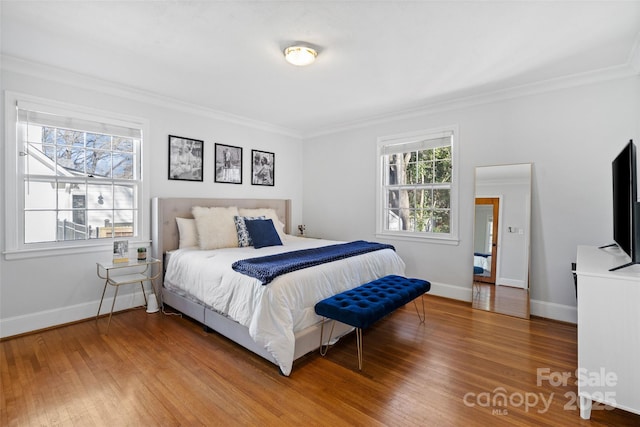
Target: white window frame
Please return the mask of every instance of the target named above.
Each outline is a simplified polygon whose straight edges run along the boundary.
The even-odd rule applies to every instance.
[[[23,239],[24,233],[24,193],[23,176],[19,164],[20,160],[19,131],[17,124],[17,104],[22,103],[41,106],[48,112],[88,120],[141,129],[142,133],[140,148],[140,176],[137,200],[138,217],[136,227],[139,231],[137,236],[128,239],[134,247],[148,243],[150,238],[149,223],[149,181],[145,176],[149,166],[148,156],[145,155],[149,142],[149,121],[145,119],[37,97],[29,95],[5,91],[5,157],[4,161],[5,171],[5,249],[3,253],[7,260],[102,251],[112,249],[113,238],[62,241],[25,244]]]
[[[376,237],[398,240],[407,240],[454,245],[459,244],[459,229],[458,225],[459,211],[459,187],[458,172],[459,166],[458,157],[459,133],[457,124],[438,128],[381,137],[377,140],[376,201]],[[450,233],[430,233],[410,231],[391,231],[385,229],[385,208],[384,204],[386,199],[385,193],[386,189],[385,184],[384,155],[385,147],[398,144],[407,144],[424,140],[440,138],[446,134],[451,134],[452,177],[450,199]]]

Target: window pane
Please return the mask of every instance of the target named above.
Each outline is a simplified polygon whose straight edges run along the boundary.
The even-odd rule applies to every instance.
[[[73,196],[76,195],[86,196],[86,188],[85,184],[80,183],[70,182],[58,181],[57,188],[57,209],[72,209],[73,205]]]
[[[130,138],[114,137],[113,142],[114,145],[113,150],[116,151],[129,152],[133,152],[134,150],[134,141]]]
[[[86,148],[93,148],[101,150],[111,150],[111,136],[91,133],[87,133],[86,138]]]
[[[56,232],[57,228],[56,223],[56,211],[24,211],[25,233],[25,243],[53,242],[56,241]]]
[[[112,185],[110,184],[87,184],[87,207],[90,209],[101,209],[101,210],[113,208]]]
[[[71,146],[59,145],[56,150],[57,164],[66,170],[71,173],[76,172],[84,174],[85,150],[82,148],[78,148]],[[60,175],[66,175],[65,171],[61,170]]]
[[[408,202],[409,206],[415,207],[416,205],[416,190],[406,190]]]
[[[25,209],[48,209],[55,210],[56,206],[56,194],[55,190],[56,182],[38,182],[32,181],[30,182],[25,180],[24,185]]]
[[[24,157],[27,166],[26,167],[30,174],[39,175],[44,175],[55,176],[55,165],[53,159],[54,148],[50,145],[34,144],[28,144],[28,155]]]
[[[72,195],[72,206],[74,210],[73,213],[73,223],[79,224],[86,225],[87,222],[86,217],[86,197],[83,193],[82,195]]]
[[[415,182],[418,184],[430,183],[433,182],[433,169],[432,162],[420,162],[416,164],[417,177]]]
[[[429,212],[425,210],[419,209],[421,210],[416,210],[415,214],[416,220],[415,231],[422,232],[428,231],[427,228],[428,223],[429,219]]]
[[[135,191],[133,186],[115,185],[114,188],[114,207],[117,209],[133,209],[134,207],[135,199],[134,195]]]
[[[399,190],[389,190],[387,194],[387,207],[393,208],[397,208],[399,205],[399,198],[400,198],[399,194]]]
[[[134,165],[134,156],[131,154],[114,153],[113,154],[113,166],[112,170],[114,179],[133,179],[134,177],[133,171]]]
[[[42,142],[46,144],[55,144],[55,128],[47,127],[42,127]]]
[[[103,177],[107,178],[111,177],[111,152],[109,151],[93,150],[91,149],[86,151],[86,171],[87,175],[91,175],[99,177]]]
[[[395,231],[399,231],[400,229],[400,222],[399,213],[397,209],[388,209],[390,210],[386,210],[386,216],[385,214],[386,222],[386,227],[388,230]]]
[[[421,161],[429,161],[433,160],[433,150],[431,149],[425,149],[427,150],[422,150],[418,152],[418,160]]]
[[[434,162],[435,170],[434,182],[445,183],[451,182],[451,163],[450,159],[446,160],[438,161]]]
[[[433,191],[434,202],[433,205],[436,208],[450,208],[450,189],[437,189]]]
[[[388,165],[388,179],[387,184],[391,185],[402,184],[401,180],[400,173],[403,169],[402,164],[402,156],[393,154],[387,157]]]
[[[116,210],[114,213],[114,229],[115,237],[133,237],[133,224],[134,212],[126,210]]]
[[[433,221],[433,232],[442,233],[450,233],[450,210],[435,210],[432,215]]]
[[[419,189],[421,190],[416,190],[416,200],[415,207],[419,209],[422,209],[430,207],[432,198],[431,197],[431,190],[429,189]]]
[[[449,146],[445,147],[439,147],[434,150],[435,158],[437,160],[451,159],[451,148],[452,147]]]
[[[113,211],[109,210],[103,211],[88,211],[88,222],[90,226],[91,230],[91,238],[109,238],[113,237]]]
[[[88,238],[88,227],[84,224],[78,223],[74,221],[75,212],[66,210],[64,211],[59,211],[58,215],[57,230],[57,241],[84,240]]]

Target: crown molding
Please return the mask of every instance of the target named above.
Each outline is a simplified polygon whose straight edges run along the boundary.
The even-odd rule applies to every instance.
[[[173,98],[160,95],[133,87],[120,84],[64,69],[8,55],[0,55],[1,68],[10,71],[62,84],[66,84],[83,89],[97,91],[104,94],[127,99],[160,107],[167,108],[226,122],[299,139],[303,136],[297,131],[244,117],[208,108]]]
[[[428,102],[420,106],[374,116],[369,116],[361,120],[352,121],[316,132],[303,133],[303,138],[308,139],[368,127],[382,123],[391,122],[455,110],[469,108],[502,101],[551,92],[613,80],[628,78],[640,74],[640,44],[637,40],[634,48],[635,52],[625,64],[577,74],[555,78],[524,85],[515,86],[474,95]]]
[[[198,105],[119,84],[63,69],[7,55],[0,55],[0,64],[3,69],[47,80],[95,91],[152,105],[167,108],[277,134],[304,140],[327,135],[359,129],[370,126],[483,105],[513,99],[556,91],[640,75],[640,32],[625,64],[583,73],[575,74],[524,85],[515,86],[503,89],[467,96],[452,97],[448,99],[430,100],[419,106],[376,115],[371,115],[361,119],[347,122],[319,130],[299,131],[208,108]]]

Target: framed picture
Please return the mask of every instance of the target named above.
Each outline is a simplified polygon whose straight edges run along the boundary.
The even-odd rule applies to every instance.
[[[255,150],[252,150],[252,185],[257,185],[274,186],[275,153]]]
[[[129,262],[128,244],[128,240],[117,240],[113,242],[113,263]]]
[[[242,148],[238,147],[220,144],[215,143],[215,182],[225,183],[242,184]]]
[[[203,141],[175,136],[169,134],[169,167],[168,178],[172,180],[203,181]]]

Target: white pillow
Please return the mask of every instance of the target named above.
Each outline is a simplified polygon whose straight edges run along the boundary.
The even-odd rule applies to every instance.
[[[284,231],[284,225],[279,219],[275,210],[271,208],[257,208],[253,209],[245,208],[240,208],[239,210],[240,216],[255,217],[263,216],[267,219],[272,219],[275,228],[281,240],[282,241],[286,240],[286,235]]]
[[[192,207],[192,213],[195,219],[198,235],[200,249],[214,249],[232,247],[238,247],[238,238],[234,220],[234,216],[239,215],[237,207],[196,207]]]
[[[199,244],[198,239],[198,233],[195,220],[194,219],[182,218],[176,217],[176,220],[179,232],[179,249],[185,248],[198,247]]]

